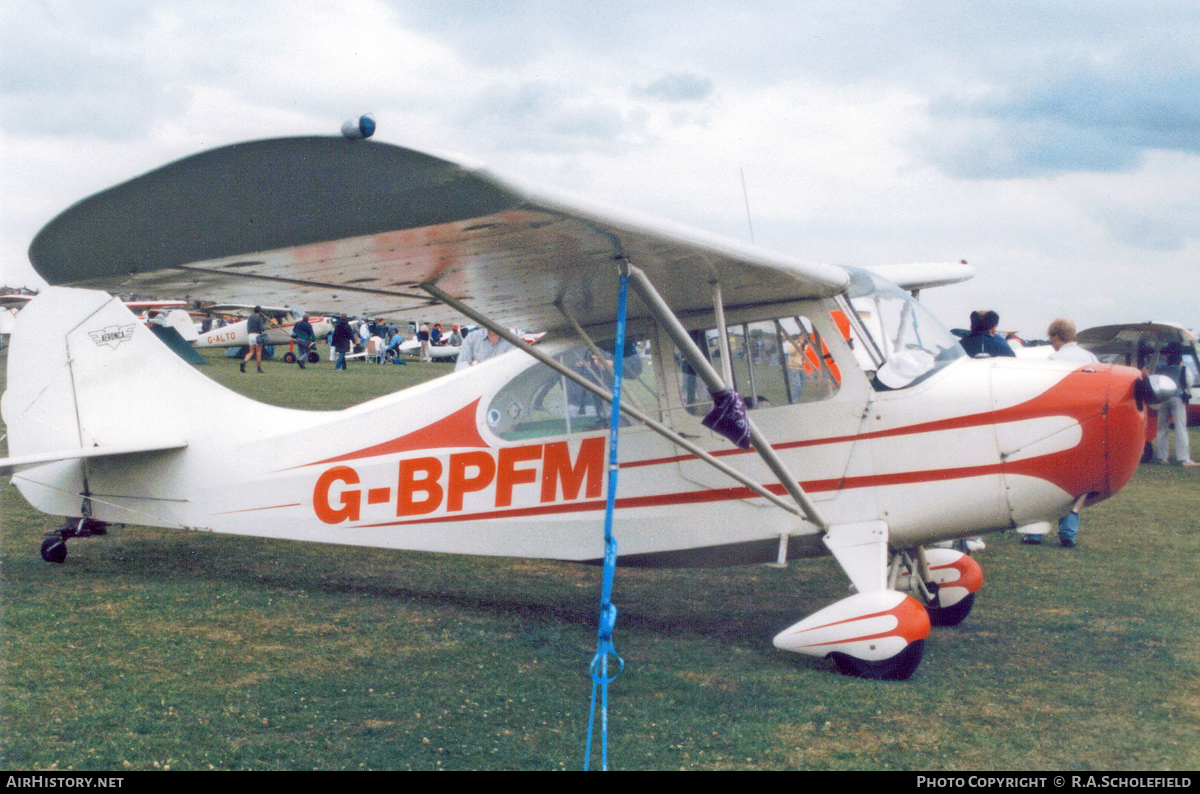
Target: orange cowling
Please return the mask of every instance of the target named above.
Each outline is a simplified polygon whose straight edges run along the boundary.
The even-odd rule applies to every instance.
[[[1141,376],[1137,370],[1116,365],[1097,364],[1081,366],[1049,390],[1024,403],[997,411],[992,417],[997,423],[1034,417],[1059,415],[1071,417],[1078,421],[1082,434],[1078,444],[1072,448],[1034,457],[1005,461],[1005,473],[1032,476],[1050,482],[1072,496],[1089,493],[1091,503],[1113,495],[1128,482],[1139,462],[1143,445],[1145,410],[1138,408],[1133,387]]]

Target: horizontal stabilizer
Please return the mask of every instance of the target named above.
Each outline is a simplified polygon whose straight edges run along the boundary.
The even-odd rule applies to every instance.
[[[207,364],[207,360],[196,351],[184,338],[176,328],[164,326],[150,326],[150,330],[155,334],[155,336],[187,363],[201,365]]]
[[[21,467],[73,459],[88,459],[184,449],[188,446],[186,440],[174,439],[153,443],[139,443],[79,448],[4,458],[0,458],[0,474],[8,474]]]

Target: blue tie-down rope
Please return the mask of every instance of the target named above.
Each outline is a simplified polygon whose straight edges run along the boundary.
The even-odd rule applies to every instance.
[[[587,745],[584,762],[584,771],[589,770],[596,712],[597,693],[599,690],[601,705],[601,750],[602,770],[608,770],[608,687],[623,671],[625,662],[617,653],[612,639],[617,617],[617,609],[612,603],[612,593],[617,561],[617,543],[612,533],[618,470],[618,437],[620,422],[620,401],[622,385],[628,276],[624,269],[621,274],[618,301],[616,337],[614,344],[613,397],[610,413],[610,452],[604,534],[605,542],[604,566],[597,648],[589,668],[593,684],[592,688]],[[610,656],[617,662],[617,671],[610,675]]]
[[[608,687],[623,671],[625,662],[617,653],[612,640],[612,633],[616,623],[617,609],[613,604],[606,602],[602,605],[597,650],[590,664],[589,672],[593,683],[592,687],[587,745],[587,750],[584,761],[584,772],[589,770],[596,713],[597,693],[600,692],[601,708],[601,753],[602,769],[607,772],[608,766]],[[609,554],[606,554],[606,580],[610,578]],[[610,658],[615,660],[617,669],[610,676]],[[616,546],[614,542],[611,547],[615,566]]]

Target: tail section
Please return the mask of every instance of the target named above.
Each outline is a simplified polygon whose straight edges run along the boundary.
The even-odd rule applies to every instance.
[[[3,418],[9,429],[9,449],[14,458],[100,448],[134,448],[145,441],[158,446],[165,439],[177,440],[185,436],[178,420],[178,407],[162,399],[165,385],[181,377],[190,381],[198,375],[166,347],[118,300],[102,292],[51,288],[29,304],[12,339],[8,365],[8,388],[2,400]]]
[[[206,431],[195,410],[200,405],[217,415],[233,415],[237,425],[262,419],[261,413],[282,410],[263,405],[231,392],[197,372],[155,337],[118,299],[97,291],[50,287],[27,305],[12,336],[8,362],[7,390],[0,401],[0,411],[7,426],[10,459],[0,460],[0,468],[23,470],[14,481],[33,506],[52,515],[79,515],[82,496],[88,495],[87,460],[140,453],[172,454]]]
[[[191,317],[187,312],[180,309],[176,309],[169,312],[166,316],[164,326],[170,328],[174,328],[185,342],[194,342],[199,338],[199,334]]]

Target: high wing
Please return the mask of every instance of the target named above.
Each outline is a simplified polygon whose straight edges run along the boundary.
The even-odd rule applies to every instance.
[[[865,268],[884,277],[906,291],[917,292],[924,289],[958,283],[971,279],[975,275],[976,269],[964,260],[959,262],[928,262],[870,266]]]
[[[202,306],[203,313],[210,314],[230,315],[246,317],[252,314],[256,304],[226,303],[218,303]],[[266,316],[281,320],[289,318],[298,311],[288,307],[260,306],[262,313]]]
[[[1144,366],[1153,371],[1157,366],[1166,345],[1173,343],[1185,350],[1192,351],[1196,349],[1196,340],[1188,330],[1176,323],[1147,321],[1142,323],[1117,324],[1088,328],[1077,333],[1077,342],[1104,362],[1119,363],[1140,368]]]
[[[1098,347],[1109,343],[1136,342],[1140,340],[1152,341],[1156,340],[1185,342],[1193,339],[1189,331],[1179,324],[1167,323],[1143,322],[1092,327],[1081,331],[1077,335],[1077,340],[1081,345]]]
[[[124,301],[125,305],[132,311],[136,312],[141,310],[156,309],[186,309],[188,306],[188,301],[175,299],[173,300],[136,300]]]
[[[18,309],[22,307],[31,300],[35,296],[20,294],[5,294],[0,296],[0,308],[11,308]]]
[[[270,302],[384,316],[425,317],[435,302],[421,285],[430,284],[508,326],[552,330],[568,325],[559,303],[584,325],[611,322],[616,310],[615,260],[625,257],[645,271],[677,314],[712,308],[711,280],[720,280],[727,307],[837,295],[848,285],[848,273],[838,266],[808,263],[687,228],[558,196],[453,160],[370,140],[353,141],[338,137],[298,137],[247,142],[203,152],[168,165],[76,203],[50,222],[34,239],[28,255],[38,272],[50,282],[150,294],[179,294],[253,304]],[[634,302],[631,317],[645,311]]]

